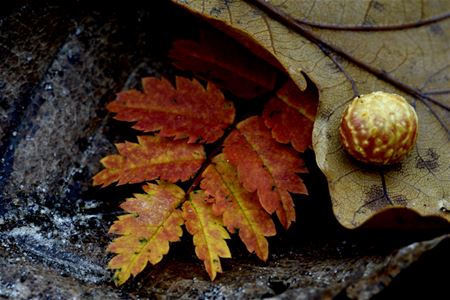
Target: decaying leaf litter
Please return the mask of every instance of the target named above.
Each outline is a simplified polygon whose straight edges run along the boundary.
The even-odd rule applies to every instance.
[[[418,236],[395,243],[405,237],[403,233],[391,239],[383,237],[384,249],[371,250],[370,245],[379,245],[371,234],[368,244],[361,243],[346,234],[334,243],[329,239],[335,236],[336,225],[329,211],[327,195],[320,189],[311,190],[311,201],[296,201],[298,218],[292,229],[270,239],[271,249],[267,264],[259,263],[244,251],[233,251],[234,259],[224,261],[225,272],[212,284],[192,252],[188,236],[171,250],[164,263],[149,268],[140,276],[121,289],[115,289],[108,283],[110,277],[105,269],[107,258],[104,253],[108,240],[107,227],[116,217],[109,212],[117,213],[118,202],[132,196],[132,192],[143,193],[137,185],[132,189],[121,187],[85,193],[92,175],[99,170],[99,156],[114,152],[110,141],[121,142],[128,136],[118,138],[117,123],[105,122],[104,103],[112,100],[114,92],[123,87],[139,87],[138,77],[170,72],[158,59],[159,29],[163,27],[178,33],[179,29],[167,21],[178,11],[173,7],[162,12],[151,3],[151,8],[130,7],[118,9],[114,3],[107,10],[91,15],[81,0],[69,11],[61,9],[65,5],[42,6],[31,4],[24,7],[18,2],[13,5],[22,8],[17,11],[5,11],[1,26],[8,40],[19,38],[14,49],[27,52],[4,53],[6,73],[13,69],[19,81],[5,87],[8,104],[10,96],[31,95],[10,108],[18,108],[32,104],[26,111],[36,113],[21,121],[27,126],[3,128],[2,135],[14,137],[18,144],[10,144],[6,138],[1,141],[15,160],[11,166],[15,173],[8,177],[8,166],[1,166],[2,182],[7,189],[2,192],[2,204],[11,203],[0,211],[0,242],[1,296],[57,297],[62,296],[93,297],[122,298],[129,294],[152,298],[159,297],[256,297],[299,295],[308,296],[345,292],[345,287],[355,282],[352,278],[372,273],[370,266],[376,266],[381,262],[377,257],[417,240]],[[439,279],[431,273],[416,284],[410,284],[406,293],[410,295],[431,283],[430,278]],[[362,276],[357,289],[352,288],[352,293],[374,294],[375,290],[365,285]],[[419,253],[423,243],[403,249],[402,253]],[[323,183],[321,174],[315,172],[305,177],[309,183],[318,179]],[[63,37],[54,41],[55,47],[49,47],[48,35]],[[40,167],[30,174],[20,166]],[[31,42],[24,46],[21,40],[24,33]],[[2,153],[7,165],[12,163],[7,153]],[[191,24],[188,13],[179,13],[187,19],[184,24]],[[13,124],[19,119],[11,119],[7,109],[8,123]],[[34,74],[30,84],[24,85],[30,74]],[[135,37],[147,43],[134,44]],[[43,58],[39,51],[42,47],[47,55]],[[329,282],[328,289],[324,290],[323,282]],[[439,256],[439,252],[432,250],[433,257]],[[62,27],[59,16],[67,22]],[[376,276],[371,279],[374,284],[378,280]],[[14,53],[21,55],[19,62]],[[43,36],[34,32],[47,32]],[[132,54],[124,55],[128,48]],[[241,242],[237,239],[232,248]],[[393,256],[385,259],[399,260]],[[38,83],[33,79],[42,77]],[[340,276],[333,276],[335,270]]]
[[[327,177],[335,215],[341,224],[349,228],[355,228],[377,213],[392,207],[405,207],[413,210],[424,216],[439,216],[449,221],[450,179],[449,124],[450,120],[449,69],[450,12],[447,1],[424,2],[420,1],[333,1],[271,1],[250,0],[229,2],[217,1],[175,1],[241,40],[251,41],[262,47],[276,59],[300,88],[306,88],[305,73],[319,89],[320,103],[313,133],[313,145],[318,165]],[[404,96],[415,108],[419,116],[420,125],[417,145],[412,154],[403,162],[388,168],[369,168],[350,159],[339,142],[337,131],[342,113],[348,103],[356,96],[378,90],[392,92]]]
[[[307,194],[302,182],[294,173],[306,172],[301,167],[301,161],[294,159],[288,159],[287,151],[284,155],[282,149],[273,145],[281,145],[275,142],[260,142],[261,137],[264,136],[263,132],[267,130],[269,141],[275,139],[284,143],[291,142],[295,145],[294,148],[303,149],[308,145],[308,133],[304,134],[303,132],[311,132],[302,128],[300,135],[296,135],[291,129],[287,137],[281,128],[299,128],[294,125],[290,119],[297,120],[300,126],[303,123],[307,125],[314,121],[315,107],[307,105],[296,110],[292,102],[286,101],[277,101],[275,97],[267,106],[264,113],[265,120],[256,117],[250,118],[241,122],[237,125],[237,130],[231,132],[226,138],[224,142],[224,153],[226,161],[231,163],[236,168],[240,182],[248,192],[257,192],[260,204],[265,211],[270,214],[276,212],[281,223],[285,228],[289,228],[291,222],[295,221],[295,214],[294,205],[289,192]],[[185,104],[185,109],[180,109],[179,100],[175,94],[175,91],[165,79],[161,80],[161,84],[153,79],[144,79],[143,86],[145,94],[135,91],[129,91],[127,97],[120,98],[120,94],[116,101],[109,105],[109,110],[118,114],[116,118],[120,120],[131,121],[137,121],[133,128],[147,132],[155,132],[162,137],[175,137],[175,139],[180,139],[188,137],[189,143],[206,141],[213,142],[221,137],[219,135],[211,140],[203,136],[207,133],[203,131],[199,127],[207,128],[212,127],[217,123],[217,117],[211,118],[212,123],[208,121],[208,113],[202,115],[200,112],[194,113],[201,107],[195,105],[195,101]],[[356,96],[361,95],[356,81],[338,60],[336,55],[338,54],[360,68],[379,77],[389,84],[402,90],[407,93],[417,96],[417,91],[404,84],[392,78],[386,71],[380,72],[365,63],[360,61],[339,48],[324,41],[317,37],[306,29],[302,27],[304,24],[284,12],[271,4],[255,1],[255,5],[260,9],[266,12],[269,16],[290,29],[294,30],[296,34],[303,38],[303,44],[311,46],[316,46],[320,53],[332,61],[335,66],[350,84],[353,95],[351,98],[344,101],[345,103]],[[198,76],[210,77],[226,87],[225,89],[233,90],[238,90],[239,86],[235,81],[228,79],[230,74],[230,70],[233,70],[232,64],[221,64],[218,54],[212,54],[199,46],[202,44],[206,47],[206,36],[203,32],[198,43],[188,41],[178,41],[171,53],[171,57],[175,59],[176,64],[182,68],[187,69],[192,68],[196,71]],[[392,196],[390,182],[385,179],[389,176],[386,168],[378,168],[374,170],[366,166],[361,166],[357,169],[366,175],[372,172],[376,172],[376,178],[381,181],[381,194],[374,199],[365,200],[365,202],[353,212],[353,217],[351,221],[353,227],[361,223],[356,223],[360,215],[366,214],[366,220],[373,214],[367,214],[368,208],[375,208],[375,212],[380,211],[387,206],[395,206],[408,207],[409,203],[404,195]],[[130,159],[119,156],[123,165],[129,165],[131,162],[132,170],[116,169],[114,163],[108,165],[106,160],[118,157],[113,155],[103,160],[103,163],[106,169],[96,176],[97,179],[102,177],[98,175],[124,173],[127,175],[121,177],[128,178],[128,182],[132,183],[147,180],[163,178],[169,169],[165,168],[161,176],[158,172],[158,166],[156,166],[156,172],[143,176],[142,166],[139,168],[135,168],[135,163]],[[211,246],[208,246],[208,237],[212,240],[212,236],[205,235],[200,238],[197,234],[198,230],[193,229],[193,225],[189,225],[187,230],[194,235],[194,244],[197,245],[197,256],[205,261],[205,266],[212,280],[214,279],[217,271],[222,272],[219,261],[219,253],[214,254]],[[203,198],[203,202],[211,209],[201,209],[197,212],[196,207],[202,207],[198,201],[196,205],[191,204],[189,210],[195,214],[184,214],[184,216],[190,215],[197,219],[199,228],[205,228],[201,216],[198,212],[213,212],[212,207],[208,200],[208,196],[214,195],[214,191],[202,197],[195,197],[195,199]],[[303,61],[294,60],[300,66],[295,72],[298,76],[293,76],[292,65],[289,69],[289,74],[296,82],[298,87],[302,88],[306,88],[306,81],[303,71],[310,76],[314,82],[317,77],[316,73],[309,74],[303,65]],[[317,159],[329,181],[332,197],[336,204],[334,189],[339,186],[334,183],[331,176],[326,171],[321,163],[321,157],[317,154]],[[274,46],[274,38],[272,30],[265,16],[262,16],[267,27],[267,32],[270,32],[271,48],[265,49],[274,54],[280,50]],[[129,278],[129,272],[125,277],[118,278],[123,268],[128,268],[127,266],[118,264],[112,268],[116,270],[116,283],[121,284]],[[325,125],[331,124],[333,114],[340,122],[340,115],[334,111],[327,111]],[[347,177],[352,177],[356,175],[359,180],[360,176],[355,169],[339,177],[339,181],[343,180]],[[181,90],[190,90],[185,86],[190,84],[187,81],[178,77],[177,84]],[[234,109],[230,107],[233,113],[227,112],[231,117],[228,122],[221,126],[222,129],[234,121]],[[146,154],[150,156],[141,155],[137,155],[138,159],[145,161],[148,159],[153,161],[153,155],[149,153]],[[334,208],[337,219],[344,225],[348,226],[348,224],[342,222],[342,218],[335,204]],[[230,257],[229,250],[222,247],[222,250],[216,249],[222,253],[221,257]],[[169,115],[179,121],[172,124],[168,123],[169,117],[163,114],[169,110]],[[281,156],[285,162],[290,161],[291,166],[282,164],[274,158],[277,156]],[[359,184],[359,189],[367,190],[367,178],[363,178],[363,184]],[[250,7],[245,7],[246,3],[242,3],[234,8],[240,10],[253,9]],[[319,83],[318,85],[321,101],[326,90]],[[339,207],[343,207],[348,210],[350,202],[347,195],[345,201]],[[434,114],[435,120],[445,129],[447,129],[440,117]],[[203,241],[206,251],[200,251],[198,247],[199,239]],[[196,179],[187,192],[192,193],[198,183]],[[374,193],[376,188],[374,183],[369,183],[370,193]],[[159,98],[160,106],[152,107],[154,103],[158,103],[158,100],[152,100],[152,94],[156,94],[155,99]],[[316,152],[321,141],[316,138],[314,144]],[[332,140],[333,132],[330,131],[326,136],[327,140]],[[289,49],[281,47],[279,48],[286,50],[277,53],[287,52],[289,55],[293,48]],[[286,172],[289,168],[294,172],[290,179]],[[256,247],[247,245],[248,251],[254,251]],[[244,93],[244,98],[253,92],[251,87],[248,92]],[[315,132],[317,132],[317,128],[320,123],[320,118],[315,124]],[[243,72],[244,77],[257,84],[250,76],[245,77],[245,72]],[[334,153],[343,152],[342,147],[338,144],[339,151],[333,151]],[[231,17],[233,9],[226,4]],[[333,94],[334,99],[344,96],[339,94]],[[424,99],[427,97],[419,97],[420,100],[435,101],[432,99]],[[274,119],[273,116],[281,113],[281,118]],[[268,76],[266,76],[266,82],[274,81]],[[280,102],[283,108],[274,109]],[[347,165],[355,162],[347,158]],[[223,229],[224,224],[221,222],[217,225]],[[310,23],[309,26],[322,27],[318,25]],[[321,107],[325,106],[326,100],[321,102]],[[344,26],[344,28],[339,27],[334,29],[351,29]],[[307,110],[312,107],[314,114]],[[208,92],[212,84],[208,84],[207,90]],[[174,177],[171,182],[175,182],[178,178]],[[95,185],[102,181],[94,180]],[[229,235],[223,235],[222,238],[229,238]],[[267,256],[262,255],[260,250],[259,258]],[[368,28],[359,28],[358,30],[368,30]],[[275,54],[275,58],[271,61],[276,61],[278,58]],[[283,91],[278,95],[282,99]],[[264,168],[258,170],[261,163]],[[126,179],[118,183],[127,183]],[[234,232],[234,228],[230,227],[230,232]],[[136,237],[138,239],[146,239],[146,237]],[[133,176],[140,178],[133,181]],[[385,202],[384,205],[376,204],[380,202]],[[412,103],[417,110],[416,102]],[[194,82],[198,90],[199,84]],[[347,185],[346,189],[354,189]],[[246,134],[244,128],[249,128]],[[193,96],[199,92],[192,92]],[[131,153],[130,157],[137,156]],[[206,228],[200,231],[205,233]],[[298,136],[303,138],[300,142]],[[133,273],[134,276],[141,271]],[[111,180],[108,184],[118,179]],[[446,105],[440,105],[445,109]],[[163,159],[163,165],[167,162]],[[133,175],[134,172],[141,175]],[[140,264],[146,264],[147,260]],[[359,199],[357,194],[354,198]],[[387,27],[382,29],[393,29]],[[259,88],[265,85],[260,84]],[[195,66],[200,64],[200,68]],[[220,77],[225,80],[220,81]],[[274,132],[270,132],[269,127]],[[274,157],[273,153],[278,153]],[[200,62],[206,62],[202,65]],[[268,140],[266,137],[262,140]],[[280,64],[283,65],[282,59]],[[230,17],[229,21],[233,21]],[[437,21],[441,21],[438,17]],[[261,46],[265,48],[265,44]],[[170,90],[173,92],[165,92]],[[226,111],[223,115],[227,115]],[[355,183],[355,179],[351,182]],[[212,261],[212,257],[216,257]],[[156,88],[151,85],[154,84]],[[441,212],[442,208],[438,211]]]

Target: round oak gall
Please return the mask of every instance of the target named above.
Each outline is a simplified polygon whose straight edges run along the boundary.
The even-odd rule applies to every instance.
[[[340,127],[340,136],[342,144],[348,153],[358,160],[368,164],[383,165],[392,164],[400,161],[411,151],[416,141],[418,129],[418,119],[414,108],[402,97],[398,95],[379,91],[369,94],[356,97],[344,112]]]

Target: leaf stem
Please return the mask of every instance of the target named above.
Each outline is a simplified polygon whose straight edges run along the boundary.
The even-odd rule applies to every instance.
[[[352,77],[351,76],[344,68],[340,63],[331,53],[327,48],[321,48],[322,52],[331,59],[336,66],[344,75],[351,84],[352,89],[354,94],[354,97],[360,96],[360,94],[357,88],[356,83]]]
[[[197,172],[192,183],[188,189],[186,193],[186,197],[188,197],[191,192],[199,185],[202,179],[202,175],[207,166],[211,163],[212,158],[216,155],[219,154],[222,149],[222,140],[217,147],[208,155],[205,161]]]
[[[186,197],[189,197],[189,195],[200,183],[202,179],[202,175],[204,171],[209,165],[214,157],[222,151],[223,143],[224,141],[228,136],[234,128],[236,128],[238,121],[235,120],[229,127],[225,129],[224,133],[222,136],[216,143],[218,146],[213,149],[208,155],[205,161],[197,172],[192,183],[186,192]]]

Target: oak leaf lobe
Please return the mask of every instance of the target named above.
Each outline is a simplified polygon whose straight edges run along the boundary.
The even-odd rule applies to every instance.
[[[378,212],[370,210],[363,214],[355,214],[365,205],[367,189],[374,185],[383,189],[384,202],[393,203],[392,199],[403,198],[402,204],[394,205],[414,210],[425,216],[439,216],[450,221],[450,216],[442,206],[442,201],[450,196],[450,170],[447,166],[450,159],[449,147],[450,143],[450,105],[448,95],[449,77],[448,56],[448,43],[450,31],[450,16],[447,3],[434,1],[376,1],[361,1],[350,4],[346,1],[282,1],[244,0],[229,2],[215,0],[206,2],[173,0],[181,5],[205,17],[212,22],[235,33],[241,32],[242,37],[263,47],[276,58],[299,87],[305,87],[304,72],[318,87],[320,98],[319,108],[313,131],[313,145],[318,165],[327,177],[335,215],[342,225],[349,228],[357,227]],[[366,94],[377,90],[395,93],[404,97],[414,106],[419,117],[419,133],[417,145],[412,154],[398,166],[381,170],[369,169],[348,158],[339,142],[337,130],[345,104],[359,94]],[[437,168],[417,168],[417,161],[423,161],[430,148],[438,155]]]

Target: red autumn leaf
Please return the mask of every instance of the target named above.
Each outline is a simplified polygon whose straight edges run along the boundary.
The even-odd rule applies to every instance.
[[[238,178],[237,170],[230,164],[226,160],[222,153],[212,160],[212,164],[207,167],[204,172],[201,188],[214,198],[213,206],[213,210],[216,215],[222,215],[224,224],[232,234],[237,228],[239,231],[239,236],[246,246],[249,252],[255,252],[262,261],[267,261],[269,251],[266,236],[274,236],[276,233],[275,226],[270,216],[262,207],[255,192],[251,193],[245,190],[242,186]]]
[[[199,76],[215,82],[224,88],[230,91],[237,96],[247,99],[253,98],[265,93],[272,91],[275,85],[277,73],[275,68],[258,58],[232,39],[217,32],[201,31],[199,42],[188,40],[181,40],[175,41],[169,55],[174,61],[175,66],[184,70],[192,71]]]
[[[173,141],[169,139],[153,136],[138,136],[138,143],[134,143],[128,142],[116,144],[119,154],[111,155],[104,157],[101,162],[105,168],[93,177],[93,185],[99,185],[106,186],[117,181],[118,185],[130,183],[136,183],[160,178],[172,182],[188,180],[201,166],[205,159],[205,154],[202,145],[196,144],[188,144],[184,141]]]
[[[233,122],[235,112],[233,103],[224,99],[223,95],[217,87],[210,83],[206,89],[196,80],[191,81],[185,78],[177,77],[175,89],[167,79],[143,78],[142,82],[144,93],[134,90],[125,91],[118,94],[116,100],[108,104],[107,109],[118,114],[114,118],[123,121],[136,122],[133,128],[146,132],[159,131],[159,136],[166,137],[174,137],[178,139],[188,138],[188,143],[201,142],[212,143],[223,135],[223,130]]]
[[[157,264],[169,250],[169,242],[177,241],[182,233],[180,227],[184,222],[187,230],[192,236],[197,256],[204,261],[205,268],[212,280],[222,271],[220,258],[232,257],[225,240],[230,237],[224,226],[232,233],[237,232],[250,253],[255,252],[260,259],[267,260],[269,252],[267,238],[276,234],[275,226],[269,214],[276,212],[282,225],[287,229],[295,219],[294,204],[290,193],[308,193],[297,173],[306,172],[298,153],[290,146],[281,144],[275,140],[296,145],[295,139],[282,140],[274,113],[278,113],[273,106],[267,105],[265,112],[267,118],[252,117],[240,122],[223,143],[223,153],[213,158],[202,174],[201,186],[202,190],[191,192],[187,201],[184,191],[172,183],[179,180],[184,181],[193,176],[205,162],[204,146],[194,142],[214,142],[223,135],[224,129],[232,123],[235,111],[231,102],[226,101],[212,84],[206,90],[196,81],[177,78],[178,89],[173,88],[167,80],[147,78],[143,81],[144,93],[134,90],[123,92],[107,107],[112,111],[117,112],[116,119],[136,122],[134,128],[153,132],[157,135],[140,136],[137,143],[126,142],[117,144],[118,154],[107,156],[100,161],[105,168],[93,177],[94,185],[106,186],[114,182],[125,184],[159,179],[168,180],[144,186],[145,194],[136,194],[120,206],[129,213],[122,216],[112,225],[110,232],[121,235],[110,244],[108,250],[116,254],[109,264],[109,268],[115,270],[114,279],[117,285],[123,284],[131,275],[135,276],[143,270],[148,263]],[[312,116],[307,103],[298,104],[288,86],[279,91],[278,101],[289,108],[294,108],[297,115]],[[285,107],[281,106],[280,114],[286,113]],[[272,131],[266,126],[264,121],[272,127]],[[178,122],[173,122],[175,115]]]
[[[214,280],[218,272],[222,272],[220,261],[220,257],[226,258],[230,258],[231,254],[227,245],[225,239],[229,239],[229,235],[223,226],[220,217],[213,214],[212,207],[206,200],[207,196],[203,191],[196,191],[191,193],[189,201],[184,202],[182,209],[186,227],[188,231],[193,237],[193,241],[198,258],[204,261],[205,267],[211,279]]]
[[[163,255],[167,254],[169,250],[169,242],[178,241],[182,234],[181,226],[184,223],[181,212],[177,207],[184,199],[185,192],[177,186],[170,183],[160,182],[157,184],[148,184],[143,187],[145,194],[135,194],[133,198],[129,198],[120,206],[128,213],[119,217],[110,228],[110,233],[121,235],[112,242],[108,247],[108,251],[116,254],[111,260],[108,265],[109,268],[115,270],[114,280],[116,285],[120,285],[127,281],[130,275],[136,276],[144,269],[148,262],[155,264],[161,261]]]
[[[266,105],[262,116],[267,127],[272,128],[272,136],[280,143],[290,143],[297,151],[302,152],[312,145],[312,131],[318,103],[318,96],[313,89],[309,88],[302,93],[292,81],[288,81],[278,92],[276,97],[273,97]]]
[[[290,227],[291,222],[295,221],[295,213],[293,201],[290,193],[307,194],[307,190],[302,181],[296,173],[303,173],[308,171],[303,165],[303,161],[298,157],[296,152],[291,148],[275,141],[272,137],[270,130],[264,125],[264,121],[260,118],[255,116],[247,119],[239,123],[236,128],[227,138],[224,143],[224,154],[231,164],[237,168],[240,180],[245,188],[250,192],[257,191],[260,203],[265,210],[270,214],[276,211],[282,225],[286,228]]]

